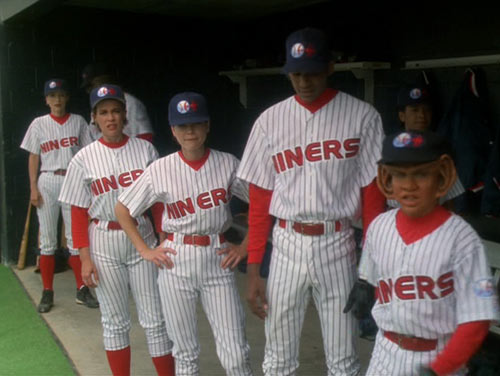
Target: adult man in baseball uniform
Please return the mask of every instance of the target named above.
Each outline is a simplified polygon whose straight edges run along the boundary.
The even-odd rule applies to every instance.
[[[42,313],[49,312],[53,305],[53,284],[55,265],[55,251],[57,247],[57,225],[60,212],[62,211],[68,248],[71,255],[68,262],[74,271],[77,287],[77,302],[91,308],[98,308],[98,303],[84,284],[81,275],[81,266],[78,250],[73,247],[71,228],[71,210],[69,205],[60,204],[57,199],[63,183],[67,167],[74,154],[83,146],[91,142],[86,121],[79,115],[71,114],[66,112],[66,105],[69,99],[67,87],[64,80],[55,78],[45,82],[44,90],[45,100],[50,110],[50,114],[35,118],[30,125],[20,147],[29,152],[29,171],[31,194],[31,202],[37,209],[40,232],[40,270],[43,286],[42,298],[37,310]]]
[[[124,130],[125,134],[131,137],[137,137],[152,142],[153,136],[152,126],[145,106],[139,99],[127,92],[124,92],[126,103],[126,110],[128,123]],[[81,87],[85,89],[89,94],[95,88],[105,84],[116,84],[116,79],[107,64],[101,62],[89,64],[83,69],[82,76],[82,82]],[[100,135],[99,129],[95,126],[91,126],[91,132],[94,140],[98,139]]]
[[[345,93],[327,88],[327,81],[334,69],[325,34],[319,30],[308,28],[290,34],[286,42],[286,63],[284,67],[296,94],[272,106],[261,114],[253,127],[236,176],[250,183],[250,192],[247,299],[253,312],[265,320],[266,343],[263,370],[266,375],[293,375],[298,367],[299,338],[308,301],[312,295],[319,314],[329,375],[356,375],[359,371],[359,363],[354,346],[355,324],[353,317],[342,313],[349,292],[356,279],[356,257],[351,220],[359,215],[363,207],[363,220],[366,226],[374,216],[383,210],[385,200],[374,184],[383,132],[380,116],[372,106]],[[271,215],[277,217],[273,232],[273,250],[266,292],[259,270],[271,222]]]

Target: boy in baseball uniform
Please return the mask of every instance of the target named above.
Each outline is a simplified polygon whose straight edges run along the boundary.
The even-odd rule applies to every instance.
[[[71,228],[71,210],[69,205],[59,203],[58,198],[70,160],[82,146],[89,144],[91,140],[86,121],[79,115],[68,113],[65,109],[69,99],[66,81],[56,78],[45,82],[44,89],[45,101],[50,110],[49,114],[35,118],[30,125],[20,147],[30,153],[28,166],[31,192],[30,201],[37,209],[40,232],[40,270],[43,286],[42,298],[38,306],[38,312],[45,313],[51,310],[54,300],[53,283],[55,267],[55,251],[57,247],[57,226],[60,213],[62,212],[65,228],[65,233],[69,250],[71,255],[68,262],[74,273],[77,287],[76,302],[91,308],[98,308],[98,302],[92,295],[88,287],[84,285],[81,274],[81,265],[78,250],[73,247]]]
[[[460,217],[439,205],[439,199],[447,193],[456,180],[456,172],[448,144],[441,136],[429,131],[403,131],[385,137],[378,173],[377,183],[386,197],[397,200],[401,206],[377,217],[368,228],[359,269],[359,278],[350,294],[347,309],[352,309],[356,317],[365,317],[369,311],[374,288],[376,300],[371,312],[379,328],[367,375],[461,375],[465,373],[464,365],[479,347],[487,334],[491,322],[499,317],[497,297],[481,240],[472,227]]]

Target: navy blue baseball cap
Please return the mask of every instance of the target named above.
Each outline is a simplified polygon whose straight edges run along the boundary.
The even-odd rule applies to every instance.
[[[414,164],[425,163],[437,160],[443,155],[447,154],[451,155],[451,145],[440,135],[431,131],[415,131],[402,131],[388,135],[384,139],[382,147],[382,158],[376,163],[393,165],[400,164]]]
[[[405,107],[408,105],[413,105],[425,103],[426,104],[432,104],[430,93],[428,89],[424,87],[420,86],[405,86],[400,89],[397,100],[398,107]]]
[[[207,103],[203,95],[193,92],[183,92],[172,97],[169,103],[168,119],[171,126],[180,125],[190,123],[195,123],[206,122],[210,120]]]
[[[316,73],[326,70],[329,62],[333,60],[332,54],[328,47],[328,39],[325,33],[319,29],[311,28],[306,28],[294,32],[289,35],[286,41],[286,62],[282,70],[286,74],[294,72],[307,73]]]
[[[93,89],[90,94],[90,103],[91,109],[94,109],[97,104],[103,100],[112,99],[116,100],[125,104],[126,103],[123,91],[120,86],[109,84],[105,84]]]
[[[94,78],[99,76],[106,75],[111,75],[111,71],[109,67],[106,63],[102,62],[98,62],[94,63],[91,63],[85,66],[82,72],[82,82],[80,87],[83,88],[90,86]]]
[[[56,78],[49,80],[45,82],[44,87],[44,95],[46,96],[51,93],[57,91],[63,91],[68,92],[67,87],[66,81],[62,79]]]

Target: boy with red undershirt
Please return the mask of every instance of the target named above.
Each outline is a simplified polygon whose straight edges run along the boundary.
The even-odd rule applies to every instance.
[[[387,198],[398,200],[401,207],[382,214],[373,221],[367,231],[359,271],[360,278],[351,292],[348,305],[358,317],[367,316],[370,306],[366,304],[375,285],[376,301],[371,312],[379,328],[367,375],[460,375],[466,373],[464,366],[481,344],[489,330],[490,321],[498,319],[498,301],[481,240],[471,226],[458,216],[439,205],[439,199],[445,196],[456,180],[456,171],[449,153],[450,147],[441,136],[429,131],[404,131],[388,136],[384,140],[377,181],[380,188]]]

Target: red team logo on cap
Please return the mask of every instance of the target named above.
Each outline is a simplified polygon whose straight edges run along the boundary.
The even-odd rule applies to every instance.
[[[184,114],[188,112],[190,108],[190,103],[185,100],[181,100],[177,105],[177,109],[179,113]]]
[[[297,43],[293,45],[291,49],[291,56],[295,58],[299,58],[304,55],[305,50],[304,45],[300,43]]]

